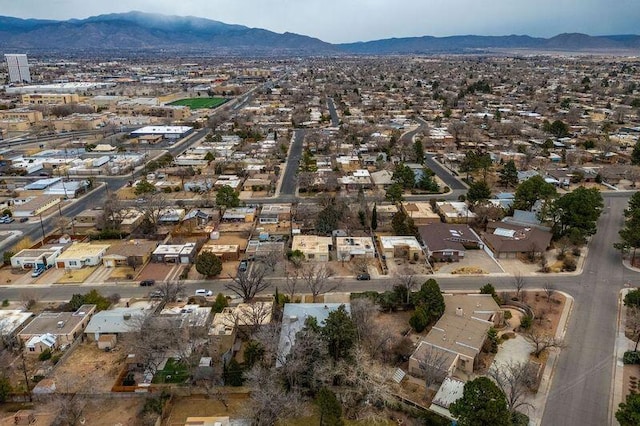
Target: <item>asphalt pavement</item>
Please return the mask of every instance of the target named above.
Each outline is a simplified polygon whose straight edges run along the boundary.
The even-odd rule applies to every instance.
[[[280,190],[280,195],[285,196],[294,196],[296,191],[297,182],[296,175],[303,149],[303,145],[304,137],[306,132],[301,129],[295,130],[288,157]]]
[[[338,127],[340,124],[338,115],[335,106],[333,98],[327,98],[327,104],[331,119],[332,125],[334,127]]]

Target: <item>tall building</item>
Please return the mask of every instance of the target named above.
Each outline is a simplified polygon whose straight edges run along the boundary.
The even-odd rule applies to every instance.
[[[27,58],[27,54],[4,54],[7,62],[9,74],[9,83],[16,83],[31,82],[31,80]]]

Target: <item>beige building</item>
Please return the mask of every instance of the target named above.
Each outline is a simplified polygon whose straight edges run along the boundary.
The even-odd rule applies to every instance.
[[[80,99],[77,94],[66,93],[26,93],[21,95],[21,103],[25,104],[44,105],[54,105],[65,104],[78,103]]]
[[[41,195],[23,204],[14,206],[13,217],[32,217],[37,216],[51,208],[61,203],[61,197],[57,195]]]
[[[412,218],[416,226],[426,225],[432,223],[437,223],[441,222],[440,216],[435,212],[433,210],[429,202],[406,202],[403,206],[407,215]]]
[[[210,244],[206,244],[202,247],[201,252],[210,252],[217,256],[223,261],[231,261],[238,260],[239,258],[240,249],[239,245]]]
[[[371,258],[375,257],[375,249],[372,237],[336,237],[336,244],[337,260],[343,261],[353,259],[351,258],[358,257]]]
[[[24,109],[12,109],[0,111],[0,120],[14,120],[25,121],[31,124],[35,124],[43,120],[43,116],[42,112],[36,110]]]
[[[108,250],[110,246],[105,244],[74,243],[64,251],[56,260],[56,267],[60,268],[79,269],[85,266],[97,266],[102,262],[102,258]]]
[[[379,238],[382,249],[382,254],[388,259],[394,258],[415,259],[419,259],[423,257],[422,247],[416,238],[412,236],[380,236]]]
[[[58,119],[52,120],[50,122],[56,132],[63,132],[95,129],[105,124],[107,120],[107,116],[104,114],[72,114],[72,115]]]
[[[24,342],[27,352],[37,353],[49,347],[51,350],[67,344],[71,344],[78,336],[82,335],[84,329],[93,315],[96,309],[96,305],[83,305],[75,312],[50,312],[46,311],[39,315],[18,333],[18,337]],[[53,347],[47,344],[51,342],[48,338],[42,339],[38,337],[49,334],[55,336],[55,341]]]
[[[298,250],[303,253],[306,260],[320,262],[328,262],[330,259],[330,252],[332,245],[332,238],[312,235],[293,235],[292,251]]]
[[[445,376],[455,376],[457,369],[467,375],[473,373],[477,363],[477,357],[484,345],[490,328],[501,323],[503,319],[502,311],[491,295],[479,294],[445,294],[445,312],[428,334],[419,344],[409,361],[409,373],[415,376],[423,377],[425,368],[437,368]],[[436,361],[437,365],[429,365]]]

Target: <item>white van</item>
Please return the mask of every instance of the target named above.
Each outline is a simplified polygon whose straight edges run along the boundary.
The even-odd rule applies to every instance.
[[[209,297],[213,295],[213,292],[210,290],[203,289],[199,289],[195,291],[195,295],[198,296],[202,296]]]

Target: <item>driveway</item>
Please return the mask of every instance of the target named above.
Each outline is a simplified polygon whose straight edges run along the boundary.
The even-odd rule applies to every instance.
[[[464,267],[481,269],[483,271],[488,274],[495,273],[500,273],[504,272],[496,262],[483,250],[465,250],[465,258],[459,262],[445,263],[437,263],[438,267],[437,274],[451,274],[452,272]]]

